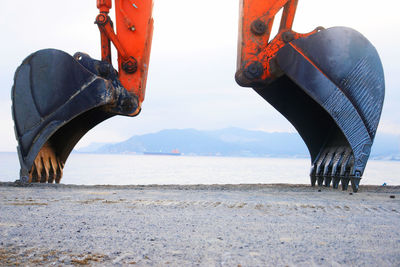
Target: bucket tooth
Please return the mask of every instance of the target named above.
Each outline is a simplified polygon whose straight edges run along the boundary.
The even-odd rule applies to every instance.
[[[340,177],[348,176],[348,175],[350,171],[350,167],[351,163],[350,163],[352,160],[352,156],[351,151],[350,149],[346,149],[343,156],[340,167],[340,171],[339,173]]]
[[[348,189],[348,185],[349,185],[350,178],[345,177],[341,178],[341,180],[342,190],[345,191]]]
[[[351,177],[351,179],[350,179],[353,192],[356,192],[354,193],[358,192],[360,180],[362,179],[355,177]]]
[[[47,183],[49,175],[49,171],[46,165],[44,164],[46,164],[44,159],[42,158],[41,157],[42,165],[42,171],[40,183]]]
[[[322,156],[320,156],[318,161],[317,161],[314,166],[315,172],[316,173],[310,174],[315,176],[317,180],[318,186],[323,186],[324,176],[323,172],[324,170],[324,166],[327,159],[328,153],[328,151],[324,151],[322,154]]]
[[[38,158],[37,156],[34,163],[35,167],[36,168],[34,168],[36,172],[35,178],[37,181],[38,182],[42,182],[43,180],[44,175],[43,170],[44,169],[42,165],[42,161],[40,155]]]
[[[349,183],[351,170],[354,164],[354,158],[349,149],[347,150],[346,150],[344,154],[342,163],[340,171],[341,182],[343,191],[347,190]]]
[[[334,158],[335,152],[335,150],[334,149],[330,149],[326,157],[325,162],[323,173],[324,179],[324,185],[325,187],[329,187],[332,179],[331,175],[332,167],[332,162]]]
[[[55,179],[55,183],[59,183],[62,177],[63,173],[64,164],[62,162],[58,162],[57,165],[57,167]]]
[[[58,164],[59,161],[56,156],[51,149],[46,149],[46,156],[48,159],[48,165],[49,169],[48,174],[48,183],[52,183],[55,182],[57,173]],[[41,151],[45,151],[45,147],[46,146],[42,147]]]
[[[326,187],[330,187],[330,186],[332,179],[330,176],[325,176],[324,179],[324,186]]]
[[[53,183],[55,179],[55,171],[50,157],[49,159],[49,170],[48,183]]]
[[[36,167],[34,164],[31,169],[31,171],[29,175],[28,181],[29,183],[34,182],[39,182],[40,180],[38,179],[39,175],[37,173]]]
[[[345,147],[339,147],[336,151],[334,157],[333,156],[332,172],[331,170],[332,185],[334,189],[337,189],[339,185],[340,180],[340,176],[341,164],[342,163],[345,150]]]
[[[338,189],[340,180],[340,177],[335,176],[334,178],[333,176],[332,182],[332,186],[334,189]]]
[[[343,27],[335,27],[320,31],[307,37],[294,40],[288,43],[279,50],[274,60],[274,66],[280,70],[281,75],[264,85],[259,85],[253,89],[287,118],[297,130],[307,146],[311,156],[311,184],[315,179],[321,186],[321,177],[324,173],[332,178],[336,188],[338,179],[345,177],[356,177],[361,178],[367,162],[376,132],[382,109],[384,97],[384,77],[382,65],[377,51],[367,39],[355,30]],[[326,156],[333,153],[332,162],[327,162]]]
[[[313,187],[314,187],[316,183],[316,179],[317,180],[315,175],[310,175],[311,185]]]
[[[321,187],[323,186],[324,178],[323,176],[318,176],[317,179],[318,186]]]
[[[27,57],[16,71],[12,91],[12,112],[15,125],[15,132],[18,143],[18,153],[21,167],[20,174],[21,181],[59,183],[62,177],[64,164],[73,148],[83,135],[92,128],[103,121],[115,115],[129,115],[136,114],[139,108],[137,96],[127,91],[118,80],[117,73],[108,62],[94,60],[84,53],[78,53],[73,57],[63,51],[52,49],[44,49],[36,52]]]

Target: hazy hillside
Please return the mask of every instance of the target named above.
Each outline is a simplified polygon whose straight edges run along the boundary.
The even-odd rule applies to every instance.
[[[297,133],[270,133],[259,131],[253,131],[236,128],[227,128],[225,129],[210,131],[203,131],[192,129],[175,129],[163,130],[159,132],[141,135],[136,135],[123,142],[111,144],[94,143],[87,147],[79,149],[78,152],[102,153],[131,153],[156,152],[169,152],[175,149],[186,155],[210,155],[233,156],[259,156],[282,157],[308,157],[308,151],[303,141]],[[400,140],[399,136],[385,134],[377,135],[371,156],[377,158],[393,159],[400,156]]]

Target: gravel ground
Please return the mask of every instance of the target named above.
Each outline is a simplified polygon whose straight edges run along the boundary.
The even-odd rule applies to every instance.
[[[400,266],[400,187],[386,187],[362,186],[359,193],[353,194],[327,188],[313,188],[303,185],[209,185],[189,186],[100,186],[34,185],[22,187],[12,183],[0,183],[0,265],[81,265],[188,266],[308,266],[312,265],[333,266]]]

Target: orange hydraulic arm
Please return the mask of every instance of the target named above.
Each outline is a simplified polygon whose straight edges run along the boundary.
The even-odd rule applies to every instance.
[[[114,33],[113,24],[108,14],[112,6],[112,0],[97,0],[97,6],[100,12],[95,22],[98,26],[101,34],[101,48],[102,60],[111,63],[111,51],[110,42],[112,42],[118,51],[118,60],[119,80],[126,89],[138,96],[139,102],[139,107],[131,116],[137,115],[140,111],[141,104],[144,99],[151,46],[153,29],[153,20],[152,16],[153,0],[143,0],[139,1],[125,0],[115,0],[116,24],[117,33]]]
[[[279,50],[287,43],[300,38],[306,37],[315,33],[321,29],[318,28],[311,32],[306,34],[300,34],[292,31],[292,27],[298,0],[269,0],[265,1],[255,0],[241,0],[240,5],[239,39],[238,42],[238,59],[237,64],[236,81],[242,86],[256,86],[268,84],[270,80],[279,75],[279,69],[275,67],[274,58]],[[275,15],[283,8],[282,16],[278,33],[271,41],[270,39],[271,31]]]
[[[307,34],[300,34],[291,30],[298,0],[240,0],[240,19],[238,49],[238,57],[236,79],[241,86],[254,86],[266,84],[279,74],[279,69],[275,67],[274,57],[285,44],[299,38],[307,37],[317,32],[319,28]],[[144,99],[152,37],[153,28],[152,9],[154,0],[143,0],[139,2],[132,0],[115,0],[116,24],[117,33],[114,32],[113,25],[108,13],[112,5],[112,0],[97,0],[97,7],[101,10],[95,21],[101,31],[101,43],[102,59],[111,63],[111,56],[110,41],[114,44],[118,52],[118,60],[119,78],[123,86],[129,91],[137,95],[139,99],[139,109],[133,115],[137,114]],[[271,41],[271,31],[275,16],[283,7],[283,11],[278,34]]]
[[[269,81],[279,75],[279,70],[273,60],[279,50],[290,41],[312,35],[321,29],[318,28],[308,34],[300,34],[291,30],[298,0],[240,0],[240,18],[236,80],[241,86],[256,86],[269,83]],[[132,0],[115,0],[116,24],[117,33],[114,32],[113,25],[108,13],[112,5],[112,0],[97,0],[97,7],[101,10],[95,21],[101,31],[101,41],[102,59],[111,63],[111,56],[110,41],[114,44],[118,52],[118,60],[119,78],[123,86],[129,91],[137,95],[139,99],[139,109],[133,115],[137,114],[144,99],[152,37],[153,25],[152,12],[153,0],[143,0],[139,2]],[[278,34],[271,41],[271,31],[275,16],[283,7],[283,11]]]

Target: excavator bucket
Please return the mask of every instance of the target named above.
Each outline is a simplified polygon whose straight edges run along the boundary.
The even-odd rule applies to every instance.
[[[335,27],[327,29],[320,27],[309,33],[301,34],[292,30],[298,0],[274,0],[268,1],[240,0],[240,11],[237,70],[235,76],[237,83],[245,87],[251,87],[290,121],[297,130],[308,147],[311,157],[311,185],[328,186],[332,183],[336,189],[341,181],[343,190],[346,190],[350,180],[353,191],[357,191],[369,156],[381,114],[384,97],[384,76],[381,61],[375,48],[365,37],[355,30],[344,27]],[[274,38],[270,39],[275,16],[281,9],[282,14],[278,32]]]
[[[34,53],[27,57],[16,71],[12,91],[12,112],[15,125],[15,132],[18,143],[18,151],[21,167],[20,176],[22,181],[29,182],[59,182],[61,178],[63,167],[72,149],[84,134],[96,125],[117,114],[125,115],[132,114],[138,109],[138,100],[136,95],[125,90],[118,80],[117,73],[109,63],[92,59],[87,55],[82,53],[76,53],[73,57],[63,51],[52,49],[46,49]]]
[[[256,92],[271,104],[291,122],[298,131],[308,148],[311,155],[312,166],[310,175],[312,187],[316,182],[320,185],[330,186],[331,182],[336,189],[341,180],[343,190],[346,190],[350,180],[353,191],[357,191],[369,156],[382,110],[384,95],[384,76],[382,66],[377,51],[367,39],[355,30],[343,27],[333,27],[325,30],[321,30],[309,36],[291,41],[279,49],[275,58],[275,68],[278,68],[280,73],[276,79],[266,85],[255,88]]]

